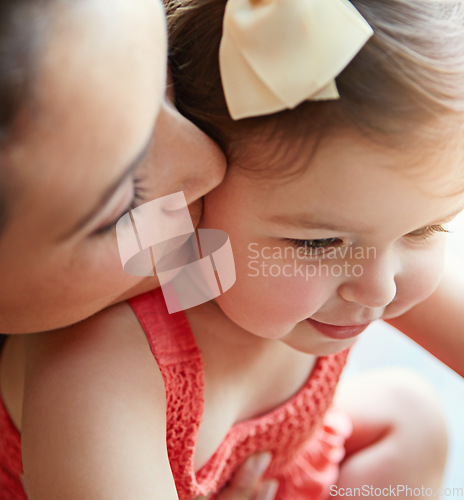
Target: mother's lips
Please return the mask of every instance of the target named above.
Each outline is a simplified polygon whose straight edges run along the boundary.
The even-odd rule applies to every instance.
[[[346,339],[354,337],[358,335],[362,332],[368,327],[370,323],[361,324],[355,325],[346,325],[342,326],[338,325],[333,325],[319,322],[312,319],[307,319],[306,321],[317,330],[324,335],[328,337],[333,339],[340,340]]]

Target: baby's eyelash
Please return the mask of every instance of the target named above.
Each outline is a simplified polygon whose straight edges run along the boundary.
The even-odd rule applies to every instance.
[[[339,246],[344,242],[339,238],[323,238],[321,239],[306,239],[301,240],[297,239],[287,239],[286,241],[293,246],[300,250],[303,250],[303,255],[309,257],[315,257],[323,255],[327,250]]]
[[[406,237],[415,239],[416,240],[425,240],[430,237],[437,233],[450,233],[447,229],[441,225],[429,225],[431,226],[426,226],[415,231],[413,231],[407,234]]]
[[[120,218],[126,213],[136,208],[144,198],[143,195],[144,188],[141,185],[143,181],[139,178],[133,178],[133,196],[132,201],[130,205],[121,215],[117,217],[117,219],[103,227],[98,229],[94,234],[98,236],[99,235],[105,235],[111,233],[115,227]]]
[[[302,251],[302,256],[313,257],[323,256],[322,255],[332,248],[340,246],[344,242],[339,238],[324,238],[320,239],[313,239],[309,240],[301,239],[285,239],[291,245]],[[405,237],[412,239],[416,241],[425,240],[437,233],[450,233],[447,229],[441,225],[430,225],[409,233]]]

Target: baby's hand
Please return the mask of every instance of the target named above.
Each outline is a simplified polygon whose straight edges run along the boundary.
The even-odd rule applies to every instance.
[[[216,498],[216,500],[273,500],[277,491],[278,486],[278,482],[274,480],[266,480],[259,485],[263,475],[267,468],[272,456],[268,453],[262,453],[250,457],[238,468],[228,485],[222,490]],[[208,500],[209,497],[198,497],[194,500]]]

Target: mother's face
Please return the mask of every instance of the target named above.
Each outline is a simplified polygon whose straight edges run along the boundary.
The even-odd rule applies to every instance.
[[[157,286],[153,278],[136,278],[125,274],[121,267],[113,224],[136,202],[140,203],[182,190],[190,205],[220,182],[224,169],[224,159],[218,148],[199,130],[180,116],[165,97],[166,63],[166,28],[161,4],[152,0],[112,0],[110,10],[106,1],[88,0],[57,12],[39,60],[35,98],[19,119],[23,121],[21,138],[6,151],[3,176],[7,179],[7,223],[0,236],[0,332],[7,333],[39,331],[67,325],[85,318],[108,305]],[[199,206],[194,203],[194,218],[199,219]],[[140,196],[134,201],[134,185]]]

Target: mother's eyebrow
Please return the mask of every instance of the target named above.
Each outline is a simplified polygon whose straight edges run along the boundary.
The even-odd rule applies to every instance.
[[[80,230],[88,224],[93,218],[108,202],[117,190],[123,183],[144,160],[152,144],[152,135],[151,133],[149,139],[142,149],[130,163],[129,165],[116,180],[107,187],[98,201],[93,208],[74,225],[71,230],[64,235],[61,239],[64,240]]]

